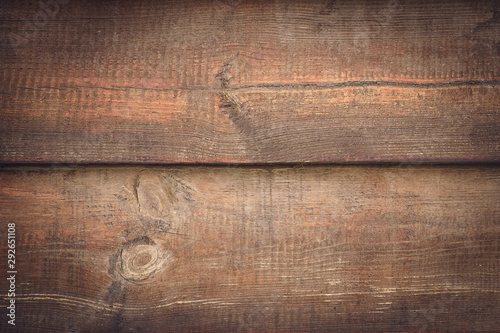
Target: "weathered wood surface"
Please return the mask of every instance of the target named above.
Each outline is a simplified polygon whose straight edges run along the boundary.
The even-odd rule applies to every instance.
[[[0,162],[93,162],[222,163],[408,161],[498,161],[500,157],[499,83],[500,75],[500,27],[498,2],[492,1],[135,1],[61,1],[57,6],[51,5],[44,10],[37,2],[6,1],[0,2],[0,109]]]
[[[19,332],[52,331],[144,331],[149,332],[192,331],[495,331],[500,326],[500,169],[488,167],[337,167],[292,168],[142,167],[7,168],[0,169],[0,212],[3,228],[11,221],[17,225],[18,290],[17,297],[18,315],[16,328]],[[6,252],[5,235],[1,232],[1,258]],[[1,319],[0,330],[6,330],[6,319]]]

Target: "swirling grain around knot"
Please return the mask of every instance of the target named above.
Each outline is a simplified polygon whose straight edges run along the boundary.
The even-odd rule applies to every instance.
[[[120,257],[117,263],[117,269],[121,276],[128,281],[136,283],[146,283],[148,279],[150,279],[165,269],[172,260],[172,254],[156,244],[155,242],[146,237],[126,243],[123,245],[120,251]]]

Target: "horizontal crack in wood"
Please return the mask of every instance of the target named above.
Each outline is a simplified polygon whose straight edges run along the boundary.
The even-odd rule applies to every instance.
[[[500,86],[500,80],[496,79],[490,80],[464,80],[423,82],[409,81],[364,80],[329,82],[295,83],[273,83],[233,86],[223,86],[222,88],[198,87],[180,87],[162,88],[144,87],[122,86],[103,87],[101,86],[69,86],[47,87],[17,87],[21,89],[32,90],[53,90],[74,89],[87,88],[92,89],[115,90],[126,90],[130,89],[137,90],[170,91],[209,91],[217,93],[227,92],[251,89],[285,89],[289,90],[298,89],[325,89],[349,87],[359,87],[374,86],[387,87],[430,88],[446,87],[465,86]],[[8,94],[1,90],[0,93]]]

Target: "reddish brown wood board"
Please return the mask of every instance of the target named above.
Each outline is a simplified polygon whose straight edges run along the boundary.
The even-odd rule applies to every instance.
[[[265,163],[404,161],[498,161],[500,154],[499,80],[500,76],[500,29],[498,3],[493,1],[192,1],[64,1],[45,8],[37,2],[5,1],[0,4],[0,113],[0,163],[60,162],[105,163],[134,162],[163,163]]]
[[[500,169],[487,167],[329,167],[292,168],[137,167],[5,168],[0,171],[0,212],[3,227],[15,222],[17,246],[17,325],[7,326],[4,306],[7,299],[2,293],[1,330],[18,331],[119,332],[296,331],[364,331],[377,332],[400,331],[496,331],[500,325],[500,193]],[[2,263],[6,253],[6,233],[1,232]],[[3,287],[6,283],[4,269],[0,273]]]

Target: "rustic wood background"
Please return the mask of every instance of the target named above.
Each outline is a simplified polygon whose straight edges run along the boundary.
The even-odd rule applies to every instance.
[[[500,326],[500,203],[500,169],[488,167],[410,167],[327,166],[302,168],[132,167],[6,168],[0,171],[2,219],[17,224],[19,262],[19,325],[22,331],[152,331],[352,331],[448,331],[497,330]]]
[[[140,1],[43,0],[39,1],[0,1],[0,222],[0,261],[7,263],[7,223],[17,224],[17,326],[6,324],[6,264],[0,265],[1,331],[34,332],[141,332],[400,331],[498,331],[500,327],[500,51],[500,6],[498,1],[402,1],[392,0],[358,1],[240,0]]]
[[[241,0],[181,1],[74,1],[48,9],[55,14],[42,21],[36,13],[43,12],[37,2],[3,1],[0,5],[0,28],[2,32],[0,91],[3,120],[0,126],[0,162],[72,162],[235,163],[383,161],[498,161],[500,157],[499,85],[500,73],[500,9],[498,1],[245,1]]]

